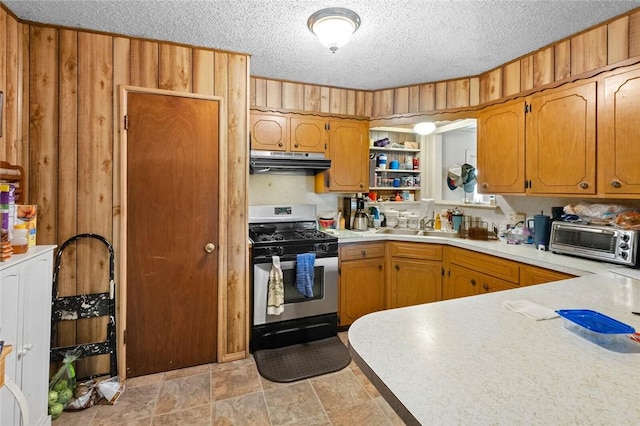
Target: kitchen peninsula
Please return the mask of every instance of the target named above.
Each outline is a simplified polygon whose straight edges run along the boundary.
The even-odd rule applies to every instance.
[[[640,352],[622,353],[603,348],[567,330],[560,318],[536,321],[502,307],[505,301],[527,300],[552,309],[593,309],[640,329],[640,318],[630,312],[640,310],[640,281],[605,270],[598,273],[561,281],[488,294],[377,312],[364,316],[353,323],[348,334],[350,350],[357,364],[407,424],[640,424],[640,418]]]

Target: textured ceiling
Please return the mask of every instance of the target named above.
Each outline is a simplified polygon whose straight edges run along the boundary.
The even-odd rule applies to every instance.
[[[135,0],[39,1],[2,1],[15,15],[24,20],[174,42],[251,54],[251,75],[255,76],[358,89],[372,90],[476,75],[563,38],[640,6],[640,0],[553,0],[549,1],[497,0],[345,0],[341,2],[322,0],[279,0],[139,1]],[[360,15],[362,24],[349,43],[333,54],[318,42],[306,26],[307,18],[317,10],[332,6],[348,7]]]

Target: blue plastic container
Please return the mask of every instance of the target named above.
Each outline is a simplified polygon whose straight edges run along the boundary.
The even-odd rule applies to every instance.
[[[563,319],[565,328],[582,337],[606,349],[618,352],[629,353],[629,352],[636,353],[640,352],[640,344],[629,337],[636,332],[633,327],[593,310],[558,310],[556,311]]]

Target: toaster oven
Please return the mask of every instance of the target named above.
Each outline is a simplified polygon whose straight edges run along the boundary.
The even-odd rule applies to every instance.
[[[638,238],[640,231],[619,229],[609,226],[601,226],[578,223],[556,221],[552,223],[549,249],[555,253],[561,253],[630,266],[637,266]]]

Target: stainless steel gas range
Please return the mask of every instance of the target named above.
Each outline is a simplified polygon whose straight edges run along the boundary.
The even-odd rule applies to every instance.
[[[268,206],[249,206],[249,235],[252,242],[252,278],[251,282],[252,304],[251,351],[280,347],[331,337],[337,335],[338,275],[338,241],[336,237],[318,230],[316,205],[268,205]],[[278,264],[282,273],[282,282],[284,293],[283,311],[278,314],[269,314],[267,304],[270,275],[274,264]],[[312,290],[307,294],[302,294],[296,285],[299,256],[311,253],[315,256],[312,267]]]

